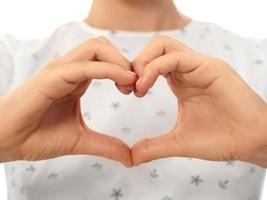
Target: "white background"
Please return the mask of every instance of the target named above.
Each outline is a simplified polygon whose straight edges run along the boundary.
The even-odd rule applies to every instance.
[[[44,1],[38,0],[0,0],[0,35],[7,34],[13,35],[20,39],[34,38],[47,37],[56,27],[69,21],[80,20],[87,16],[91,3],[91,0],[48,0]],[[176,0],[178,8],[187,15],[194,19],[217,23],[227,29],[244,36],[262,38],[267,38],[267,26],[266,24],[267,14],[266,10],[267,6],[267,0],[223,0]],[[2,165],[0,165],[0,200],[6,200],[6,193],[5,178]],[[266,185],[263,199],[267,199],[267,183]]]

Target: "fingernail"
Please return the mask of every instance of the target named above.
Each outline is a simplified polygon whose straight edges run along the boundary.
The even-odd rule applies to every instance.
[[[126,71],[131,75],[136,76],[136,73],[131,71]]]

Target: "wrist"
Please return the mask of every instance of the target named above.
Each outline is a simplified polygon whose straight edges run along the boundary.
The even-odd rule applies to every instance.
[[[248,161],[252,163],[258,165],[262,167],[267,168],[267,104],[265,101],[265,104],[262,110],[261,119],[261,123],[262,125],[258,127],[255,127],[257,131],[256,132],[255,134],[257,134],[260,136],[259,139],[259,144],[256,144],[256,149],[258,149],[258,150],[255,156],[254,154],[254,158]]]
[[[10,107],[8,107],[8,100],[5,96],[0,98],[0,119],[6,119],[0,121],[0,163],[8,162],[16,160],[14,154],[16,151],[16,146],[11,143],[10,141],[12,140],[9,134],[9,130],[10,124],[13,124],[14,126],[14,123],[9,123],[10,120],[8,120],[8,113],[10,113]]]
[[[265,105],[263,111],[263,118],[262,118],[263,120],[262,125],[263,123],[262,133],[265,137],[264,138],[264,145],[267,151],[267,102],[265,102]],[[267,156],[266,159],[267,161]]]
[[[263,130],[262,131],[265,136],[264,138],[264,142],[266,151],[267,151],[267,102],[265,102],[265,108],[263,112],[264,113],[263,117],[264,115],[263,120]],[[267,156],[266,159],[267,161]]]

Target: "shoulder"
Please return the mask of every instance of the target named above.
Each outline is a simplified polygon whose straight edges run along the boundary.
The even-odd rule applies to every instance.
[[[205,53],[213,55],[231,61],[232,64],[238,65],[242,65],[242,69],[247,65],[251,66],[255,60],[256,63],[258,59],[266,59],[267,57],[263,55],[265,51],[264,50],[267,46],[267,40],[262,40],[254,38],[247,37],[241,36],[216,24],[196,21],[192,27],[190,31],[194,38],[190,37],[197,49]]]
[[[49,43],[54,43],[59,40],[63,40],[62,39],[64,35],[65,40],[69,37],[74,37],[72,36],[76,34],[74,33],[79,33],[79,29],[80,23],[78,22],[72,22],[61,25],[53,31],[52,30],[51,34],[44,38],[21,39],[20,39],[12,35],[6,35],[0,36],[0,51],[3,52],[7,52],[11,54],[15,54],[19,52],[17,51],[24,50],[22,51],[29,50],[27,53],[32,53],[36,52],[44,47]]]
[[[266,77],[267,71],[267,39],[260,39],[241,36],[216,24],[196,21],[192,27],[188,29],[189,41],[192,41],[192,46],[203,53],[220,58],[224,60],[230,64],[232,68],[236,70],[248,84],[260,94],[267,97],[267,93],[266,89],[267,81]]]
[[[195,36],[199,39],[204,41],[206,40],[214,42],[211,45],[215,44],[220,45],[225,45],[226,48],[232,46],[233,46],[240,49],[240,48],[245,49],[242,47],[251,47],[252,44],[255,48],[260,42],[261,44],[261,40],[254,38],[253,38],[242,36],[238,34],[219,25],[212,23],[198,21],[194,21],[190,31],[195,31]]]

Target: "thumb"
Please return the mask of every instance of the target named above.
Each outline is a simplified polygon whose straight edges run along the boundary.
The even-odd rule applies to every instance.
[[[132,157],[134,166],[147,162],[158,159],[169,157],[185,157],[186,155],[177,138],[175,132],[172,132],[152,138],[148,138],[141,140],[134,144],[131,150],[132,152]]]
[[[124,143],[124,142],[117,138],[102,134],[92,130],[88,130],[82,134],[72,151],[71,154],[76,155],[82,154],[85,155],[92,155],[104,157],[109,159],[118,161],[120,162],[127,167],[131,167],[132,165],[131,151],[127,144]]]

